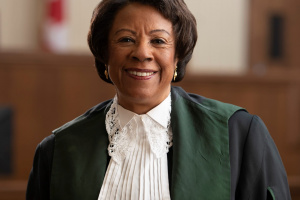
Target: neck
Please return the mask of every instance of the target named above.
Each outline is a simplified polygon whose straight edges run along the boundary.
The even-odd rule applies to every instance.
[[[162,102],[168,97],[169,93],[167,95],[163,95],[159,98],[154,98],[153,100],[149,100],[149,98],[143,99],[139,99],[133,98],[129,100],[129,99],[124,100],[124,98],[123,98],[118,95],[118,104],[122,106],[122,107],[135,113],[141,115],[141,114],[145,114],[151,110]]]

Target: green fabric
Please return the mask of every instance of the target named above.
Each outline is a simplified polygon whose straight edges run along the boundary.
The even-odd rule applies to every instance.
[[[90,119],[82,116],[54,132],[55,136],[55,143],[53,160],[50,189],[50,200],[64,200],[68,199],[77,200],[88,200],[97,199],[99,194],[100,190],[105,174],[108,161],[107,149],[109,142],[105,127],[105,111],[104,108],[102,110]]]
[[[172,108],[171,123],[173,134],[173,164],[171,193],[172,199],[186,199],[225,200],[230,199],[230,164],[229,145],[228,120],[233,113],[240,109],[239,107],[204,98],[201,103],[193,102],[174,91],[172,98]]]
[[[275,198],[276,200],[275,195],[271,187],[268,187],[267,189],[269,194],[272,199],[273,200],[275,200]]]
[[[219,200],[230,200],[230,164],[229,147],[228,120],[233,113],[240,109],[239,107],[204,98],[198,99],[192,99],[180,88],[172,87],[172,102],[171,125],[173,133],[173,153],[171,195],[172,200],[192,199]],[[97,200],[104,177],[108,161],[107,149],[108,143],[108,139],[105,127],[105,116],[109,105],[100,107],[94,114],[89,115],[85,115],[78,118],[59,129],[54,131],[55,137],[55,144],[52,170],[50,196],[52,200],[68,199],[77,200],[87,199],[90,200]]]

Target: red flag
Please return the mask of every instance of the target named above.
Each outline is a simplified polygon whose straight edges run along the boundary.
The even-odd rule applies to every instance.
[[[44,27],[44,43],[47,50],[54,52],[64,52],[67,48],[67,27],[65,13],[65,0],[47,0],[46,9],[46,17]]]

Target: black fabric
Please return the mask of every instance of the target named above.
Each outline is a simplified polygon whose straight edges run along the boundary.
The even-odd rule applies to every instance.
[[[167,155],[168,163],[168,171],[169,187],[170,192],[171,194],[172,178],[172,167],[173,159],[172,161],[173,155],[173,147],[171,147],[170,146],[169,151]]]
[[[53,156],[55,138],[53,134],[44,139],[41,143],[37,146],[34,158],[33,166],[29,177],[26,195],[26,199],[29,200],[49,200],[50,198],[50,184],[52,160]]]
[[[4,107],[0,106],[0,175],[8,175],[12,173],[12,150],[13,126],[13,112],[12,108],[8,107]]]
[[[264,124],[259,117],[251,115],[244,111],[238,111],[230,118],[229,123],[230,160],[231,168],[231,200],[261,200],[270,199],[270,195],[267,187],[271,187],[276,199],[285,200],[291,199],[285,170],[276,147]],[[51,171],[54,143],[55,139],[54,135],[50,135],[41,142],[37,147],[34,159],[33,167],[29,178],[26,197],[27,200],[48,200],[49,196]],[[173,167],[170,165],[172,156],[168,155],[169,167],[169,175]]]
[[[237,112],[229,121],[230,140],[231,184],[231,193],[232,199],[247,199],[251,200],[266,199],[270,199],[270,195],[268,195],[268,188],[271,187],[276,199],[285,200],[291,199],[285,169],[275,144],[270,135],[265,125],[259,117],[250,115],[244,112]]]

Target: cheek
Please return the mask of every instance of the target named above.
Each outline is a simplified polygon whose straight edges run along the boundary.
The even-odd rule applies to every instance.
[[[116,85],[118,85],[120,81],[121,69],[117,66],[119,66],[118,63],[112,62],[110,62],[108,70],[109,76],[112,82]]]
[[[124,61],[124,56],[121,51],[116,51],[118,50],[111,49],[111,51],[109,53],[109,61],[108,59],[109,72],[113,73],[117,73],[115,72],[122,70],[122,68]]]
[[[120,47],[116,45],[110,45],[108,52],[109,52],[109,63],[107,64],[114,65],[112,64],[116,65],[116,64],[118,65],[125,62],[127,60],[131,50],[129,49],[131,48],[126,48]]]
[[[173,54],[166,56],[161,59],[162,72],[166,78],[170,79],[170,77],[173,77],[176,66],[176,64],[177,64],[175,59],[174,58],[174,54]]]

